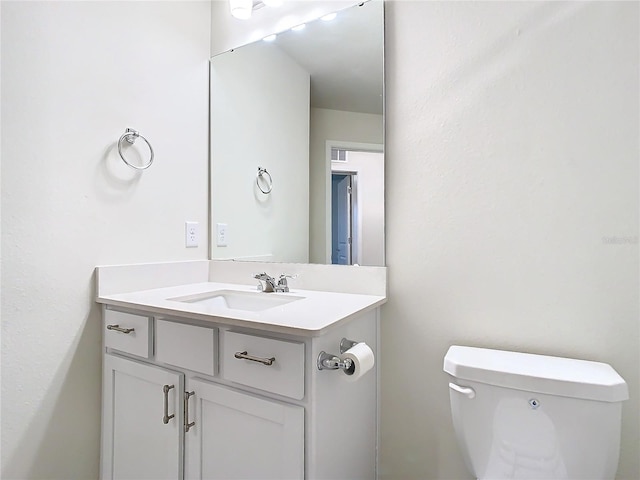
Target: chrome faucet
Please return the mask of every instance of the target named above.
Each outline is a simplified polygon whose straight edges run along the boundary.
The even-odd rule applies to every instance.
[[[254,274],[254,278],[259,280],[260,282],[258,286],[259,290],[266,293],[275,292],[289,292],[289,289],[287,279],[290,278],[295,278],[295,276],[282,274],[277,281],[272,277],[265,272]],[[264,285],[261,283],[264,282]]]
[[[262,273],[254,274],[254,278],[260,280],[258,287],[259,290],[266,293],[275,292],[277,287],[276,280],[265,272]],[[264,285],[261,283],[264,282]]]

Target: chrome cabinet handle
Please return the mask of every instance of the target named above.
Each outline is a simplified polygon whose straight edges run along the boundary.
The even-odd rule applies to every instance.
[[[195,426],[195,421],[191,422],[189,422],[189,398],[194,395],[195,395],[195,391],[190,391],[192,392],[185,392],[184,399],[185,422],[185,432],[189,432],[190,428],[194,426]]]
[[[175,387],[174,385],[164,385],[163,387],[164,399],[164,409],[163,422],[164,424],[168,424],[169,420],[175,417],[174,413],[170,415],[168,413],[168,405],[169,401],[168,396],[169,391]]]
[[[123,328],[116,324],[117,325],[107,325],[107,330],[112,330],[127,334],[134,332],[136,330],[133,328]]]
[[[275,357],[267,358],[262,358],[249,355],[247,351],[237,352],[233,355],[237,359],[243,359],[261,363],[267,366],[271,366],[276,361]]]

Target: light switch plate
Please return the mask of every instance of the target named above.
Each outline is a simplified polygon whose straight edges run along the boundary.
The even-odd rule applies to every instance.
[[[228,244],[228,225],[224,223],[216,223],[216,245],[219,247],[226,247]]]

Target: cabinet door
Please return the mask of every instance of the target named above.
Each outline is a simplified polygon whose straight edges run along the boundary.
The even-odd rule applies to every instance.
[[[270,400],[202,381],[189,379],[186,390],[196,392],[189,400],[189,422],[196,422],[186,435],[185,443],[186,459],[185,470],[187,479],[210,480],[300,480],[304,478],[304,411],[303,407]]]
[[[182,479],[183,409],[184,375],[172,371],[107,354],[104,363],[103,394],[103,420],[101,474],[102,480],[178,480]]]

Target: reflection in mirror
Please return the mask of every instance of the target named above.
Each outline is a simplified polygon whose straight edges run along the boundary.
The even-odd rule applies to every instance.
[[[255,260],[276,262],[384,265],[383,48],[383,0],[371,1],[343,10],[331,21],[316,20],[303,28],[280,33],[271,42],[259,41],[211,58],[211,258],[219,259]]]

